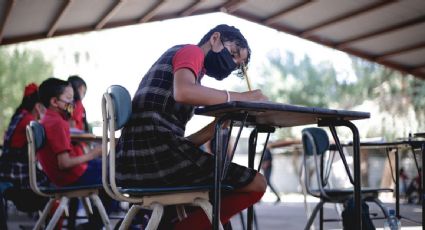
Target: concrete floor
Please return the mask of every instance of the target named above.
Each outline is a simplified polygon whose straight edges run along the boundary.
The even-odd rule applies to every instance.
[[[255,206],[255,210],[258,222],[258,229],[267,230],[280,230],[284,229],[293,230],[303,229],[307,220],[306,212],[302,200],[302,196],[298,194],[290,195],[285,195],[281,196],[282,202],[274,203],[274,197],[269,193],[266,194],[262,201]],[[10,230],[27,229],[31,229],[34,224],[36,219],[14,209],[13,205],[10,205],[9,209],[8,226]],[[401,214],[415,220],[420,220],[422,212],[422,208],[418,205],[404,204],[401,207]],[[337,218],[337,214],[334,205],[325,205],[325,218]],[[243,230],[239,214],[232,219],[232,226],[234,230]],[[342,229],[341,222],[326,222],[324,226],[325,229]],[[403,229],[423,229],[416,224],[415,224],[402,220]],[[371,204],[370,207],[370,212],[382,217],[382,213],[375,205]],[[374,224],[377,229],[383,229],[383,220],[373,220]],[[309,199],[308,205],[311,210],[314,207],[315,203],[313,199]],[[386,203],[386,207],[392,207],[395,203]],[[118,220],[110,220],[115,224]],[[317,230],[317,220],[315,223]]]

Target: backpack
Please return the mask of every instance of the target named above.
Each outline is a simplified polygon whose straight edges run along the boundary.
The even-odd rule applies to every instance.
[[[346,202],[345,207],[341,215],[343,224],[343,229],[346,230],[358,230],[353,226],[355,226],[354,213],[355,212],[354,205],[354,199],[352,198]],[[362,213],[362,229],[367,230],[374,230],[376,229],[370,217],[369,208],[369,206],[362,199],[361,203]]]

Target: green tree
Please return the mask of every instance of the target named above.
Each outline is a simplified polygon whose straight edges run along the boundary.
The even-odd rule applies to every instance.
[[[300,59],[296,59],[294,53],[288,52],[282,56],[279,52],[271,52],[263,71],[264,81],[258,85],[263,91],[272,101],[309,106],[338,108],[339,109],[350,109],[361,104],[366,101],[373,101],[378,107],[382,114],[390,114],[383,117],[380,125],[381,129],[372,129],[370,135],[374,136],[378,135],[385,137],[389,140],[406,135],[409,130],[425,130],[425,81],[382,66],[356,57],[351,57],[353,70],[355,74],[355,79],[350,81],[339,80],[334,67],[329,62],[313,63],[309,57],[305,56]],[[291,135],[291,130],[285,129],[287,131],[279,133],[281,137],[287,137]],[[396,124],[401,122],[403,125],[401,129],[397,129]],[[412,109],[414,113],[414,122],[412,122]],[[410,127],[417,123],[419,127]]]
[[[269,56],[269,66],[265,66],[264,76],[269,76],[260,87],[272,89],[265,92],[270,99],[278,102],[308,106],[327,107],[333,102],[333,98],[338,97],[339,91],[336,71],[331,64],[327,62],[323,62],[316,65],[311,61],[310,57],[306,55],[301,60],[296,61],[293,53],[287,52],[283,58],[279,53]]]
[[[1,138],[0,143],[3,143],[3,134],[16,108],[20,103],[22,99],[24,86],[29,83],[34,82],[38,84],[43,80],[52,75],[52,64],[46,60],[40,52],[28,50],[23,50],[16,48],[13,49],[0,47],[0,52],[0,130],[0,136]]]
[[[413,108],[418,125],[415,130],[425,130],[425,81],[403,73],[387,68],[375,63],[370,62],[354,57],[352,57],[353,68],[358,78],[358,82],[356,85],[357,90],[364,89],[363,94],[363,99],[371,99],[377,101],[379,105],[380,111],[384,111],[398,116],[394,119],[407,119],[409,108]],[[390,135],[390,137],[395,137],[396,133]]]

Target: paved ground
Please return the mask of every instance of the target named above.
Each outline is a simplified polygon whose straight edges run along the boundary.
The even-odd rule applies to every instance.
[[[258,229],[267,230],[280,230],[284,229],[293,230],[303,229],[307,220],[305,208],[300,195],[286,195],[282,196],[282,202],[278,203],[271,202],[275,199],[271,194],[266,194],[262,202],[255,206],[255,210],[257,215],[258,225]],[[35,222],[35,218],[30,217],[26,214],[16,211],[13,207],[9,207],[9,214],[8,225],[10,230],[27,229],[31,229]],[[422,211],[421,206],[417,205],[409,205],[405,204],[401,206],[401,213],[406,216],[415,220],[420,220]],[[325,205],[325,217],[332,218],[336,218],[337,214],[333,205]],[[240,219],[240,216],[235,216],[232,220],[232,225],[234,230],[243,230]],[[340,229],[342,228],[339,222],[327,222],[325,225],[325,229]],[[403,229],[422,229],[415,224],[402,220]],[[371,213],[375,213],[382,217],[382,214],[374,204],[370,205]],[[374,224],[378,230],[383,228],[383,220],[374,220]],[[314,200],[310,200],[313,201],[308,203],[310,208],[312,209],[314,205]],[[394,205],[393,203],[386,203],[387,208]],[[116,224],[116,219],[112,221]]]

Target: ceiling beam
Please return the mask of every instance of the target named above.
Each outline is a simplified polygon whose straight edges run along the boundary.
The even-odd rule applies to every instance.
[[[231,13],[235,11],[239,8],[240,8],[242,4],[243,4],[248,0],[228,0],[227,2],[220,6],[217,10],[226,13]]]
[[[349,19],[376,9],[387,6],[387,5],[392,4],[397,1],[393,0],[389,0],[387,1],[379,1],[375,3],[349,12],[331,19],[315,25],[309,28],[308,28],[302,32],[301,36],[305,38],[306,37],[312,36],[312,34],[318,30],[332,25]]]
[[[281,11],[275,14],[260,22],[266,25],[270,25],[274,23],[279,19],[285,15],[289,13],[294,10],[298,9],[307,5],[311,2],[311,0],[307,0],[305,1],[296,3],[288,8],[284,9]]]
[[[338,48],[343,50],[347,47],[352,43],[361,40],[370,38],[392,32],[401,29],[425,22],[425,16],[421,16],[421,17],[416,18],[396,24],[397,25],[392,25],[382,29],[368,33],[355,37],[346,40],[341,42],[338,44]]]
[[[119,10],[124,4],[125,2],[125,0],[118,0],[107,12],[97,24],[96,23],[95,30],[99,30],[103,28],[109,21]]]
[[[6,3],[7,5],[5,9],[4,16],[5,17],[1,20],[0,25],[0,44],[1,44],[3,37],[4,29],[9,18],[11,12],[16,2],[15,0],[10,0]]]
[[[72,0],[67,0],[62,6],[52,23],[46,37],[52,37],[56,31],[57,29],[57,27],[60,21],[63,17],[71,4]]]
[[[381,60],[383,61],[378,61],[372,56],[362,52],[352,49],[346,48],[343,52],[362,58],[366,60],[380,64],[389,68],[397,70],[404,74],[411,74],[417,77],[425,80],[425,75],[423,72],[413,71],[410,67],[403,66],[387,61]],[[321,38],[313,37],[305,38],[305,39],[313,42],[327,46],[331,48],[339,50],[336,43],[332,41]],[[299,36],[301,33],[292,28],[284,25],[273,24],[268,26],[277,30],[296,36]],[[261,23],[262,21],[261,19],[252,15],[247,14],[240,12],[235,12],[231,15],[234,15],[256,23]]]
[[[198,0],[196,1],[192,4],[183,10],[178,14],[181,16],[188,16],[192,14],[192,13],[196,11],[197,7],[202,4],[202,3],[206,1],[207,0]]]
[[[388,58],[388,57],[397,55],[408,52],[425,48],[425,41],[417,44],[415,44],[410,46],[404,47],[387,52],[382,54],[375,57],[376,60],[383,60]]]
[[[423,69],[425,70],[425,63],[422,63],[422,64],[415,66],[412,70],[412,71],[417,72],[421,72],[422,68]]]
[[[380,64],[385,66],[399,71],[405,74],[410,74],[414,76],[416,76],[425,80],[425,75],[422,74],[415,70],[417,68],[412,68],[408,66],[397,64],[388,60],[376,60],[376,58],[362,52],[352,49],[346,49],[342,51],[353,55],[367,60],[376,63]]]
[[[164,5],[168,0],[159,0],[158,2],[149,9],[146,12],[138,21],[140,23],[148,22],[149,20],[153,18],[160,8],[160,7]]]

